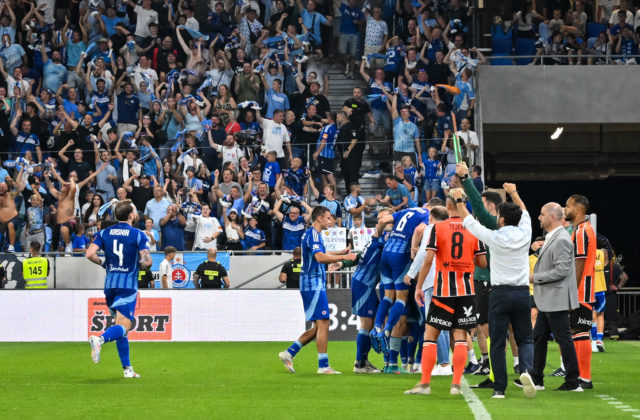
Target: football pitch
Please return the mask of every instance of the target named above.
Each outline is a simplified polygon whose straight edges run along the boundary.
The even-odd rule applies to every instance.
[[[550,418],[575,419],[640,418],[640,342],[607,342],[607,352],[593,354],[593,389],[580,393],[551,391],[562,383],[562,378],[545,377],[546,391],[539,392],[535,399],[527,399],[518,388],[509,384],[505,400],[491,400],[491,390],[475,389],[476,402],[468,391],[465,396],[449,396],[450,377],[433,377],[431,396],[403,395],[403,391],[412,387],[419,379],[419,375],[357,375],[352,373],[355,342],[329,342],[330,363],[343,375],[316,375],[317,357],[314,343],[303,349],[294,361],[297,373],[287,372],[276,355],[290,343],[169,343],[131,342],[131,358],[134,369],[143,376],[139,379],[123,379],[115,344],[104,345],[100,365],[91,363],[89,345],[85,343],[0,343],[1,412],[3,418],[182,418],[309,419],[420,418],[477,419]],[[547,373],[552,372],[559,364],[557,345],[550,343]],[[469,384],[476,384],[486,377],[465,375]],[[381,366],[381,355],[371,354],[372,363]],[[510,379],[516,378],[509,359]]]

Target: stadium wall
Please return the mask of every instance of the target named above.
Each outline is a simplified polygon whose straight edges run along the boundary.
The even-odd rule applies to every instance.
[[[637,77],[637,66],[483,66],[477,77],[479,89],[478,96],[482,102],[482,124],[544,124],[575,123],[602,124],[623,123],[636,124],[638,120],[638,112],[634,102],[634,92],[640,91],[640,77]]]
[[[129,334],[130,340],[145,341],[173,341],[186,342],[209,341],[292,341],[306,329],[301,297],[297,290],[158,290],[146,289],[139,291],[135,327]],[[114,323],[105,302],[102,290],[5,290],[0,293],[0,342],[83,342],[91,335],[99,334]],[[328,290],[329,302],[330,340],[353,340],[357,334],[358,324],[355,316],[351,314],[351,290]]]

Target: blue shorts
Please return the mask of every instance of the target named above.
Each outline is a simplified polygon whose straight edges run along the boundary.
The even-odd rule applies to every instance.
[[[423,187],[425,191],[439,191],[441,183],[439,179],[437,178],[435,179],[425,179],[424,182],[424,187]]]
[[[306,321],[312,321],[322,319],[329,319],[329,310],[327,296],[325,290],[318,290],[304,291],[300,291],[302,297],[304,310],[305,310],[305,317]]]
[[[115,288],[113,289],[105,289],[104,292],[107,305],[111,312],[112,316],[116,317],[115,311],[119,312],[131,321],[135,321],[134,317],[137,300],[137,290],[133,289]]]
[[[375,285],[371,287],[359,281],[352,281],[352,313],[360,317],[374,318],[375,317],[379,301],[375,288]]]
[[[594,309],[597,313],[601,313],[604,312],[606,305],[606,300],[605,291],[600,291],[602,292],[596,292],[595,294],[596,302],[593,306],[593,311]]]
[[[409,254],[387,252],[383,251],[381,262],[381,283],[383,286],[384,290],[408,290],[410,286],[406,285],[403,280],[410,267],[411,261]]]

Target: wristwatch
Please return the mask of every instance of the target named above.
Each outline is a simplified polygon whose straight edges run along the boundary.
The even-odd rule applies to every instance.
[[[460,175],[456,174],[457,177],[462,181],[463,181],[469,178],[469,176],[470,175],[466,174],[465,175],[461,177]]]
[[[460,198],[457,198],[456,201],[456,203],[464,203],[464,199]]]

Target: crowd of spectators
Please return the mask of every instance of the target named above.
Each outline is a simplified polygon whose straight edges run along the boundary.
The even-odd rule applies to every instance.
[[[495,16],[492,30],[494,55],[509,55],[514,52],[518,55],[535,55],[536,59],[516,59],[517,64],[572,65],[587,64],[638,64],[638,46],[640,31],[640,9],[637,2],[626,0],[555,0],[536,3],[536,0],[525,0],[514,3],[515,9],[512,16]]]
[[[2,193],[14,197],[19,216],[2,221],[2,250],[13,251],[35,239],[49,251],[83,252],[94,234],[113,220],[111,205],[118,200],[130,199],[138,211],[140,228],[149,236],[153,249],[292,249],[298,246],[310,213],[309,202],[326,205],[335,216],[335,226],[354,227],[383,204],[399,208],[420,205],[449,189],[456,161],[452,138],[457,127],[464,159],[472,166],[480,163],[478,139],[472,128],[475,102],[472,79],[484,56],[471,46],[471,10],[458,0],[380,2],[296,0],[181,1],[47,0],[0,1],[0,77],[0,146]],[[386,193],[362,198],[359,182],[366,141],[378,133],[394,156],[393,173],[386,178]],[[331,110],[329,64],[342,63],[347,79],[359,70],[368,88],[355,88],[341,109]],[[60,203],[72,195],[73,209],[67,215]]]

